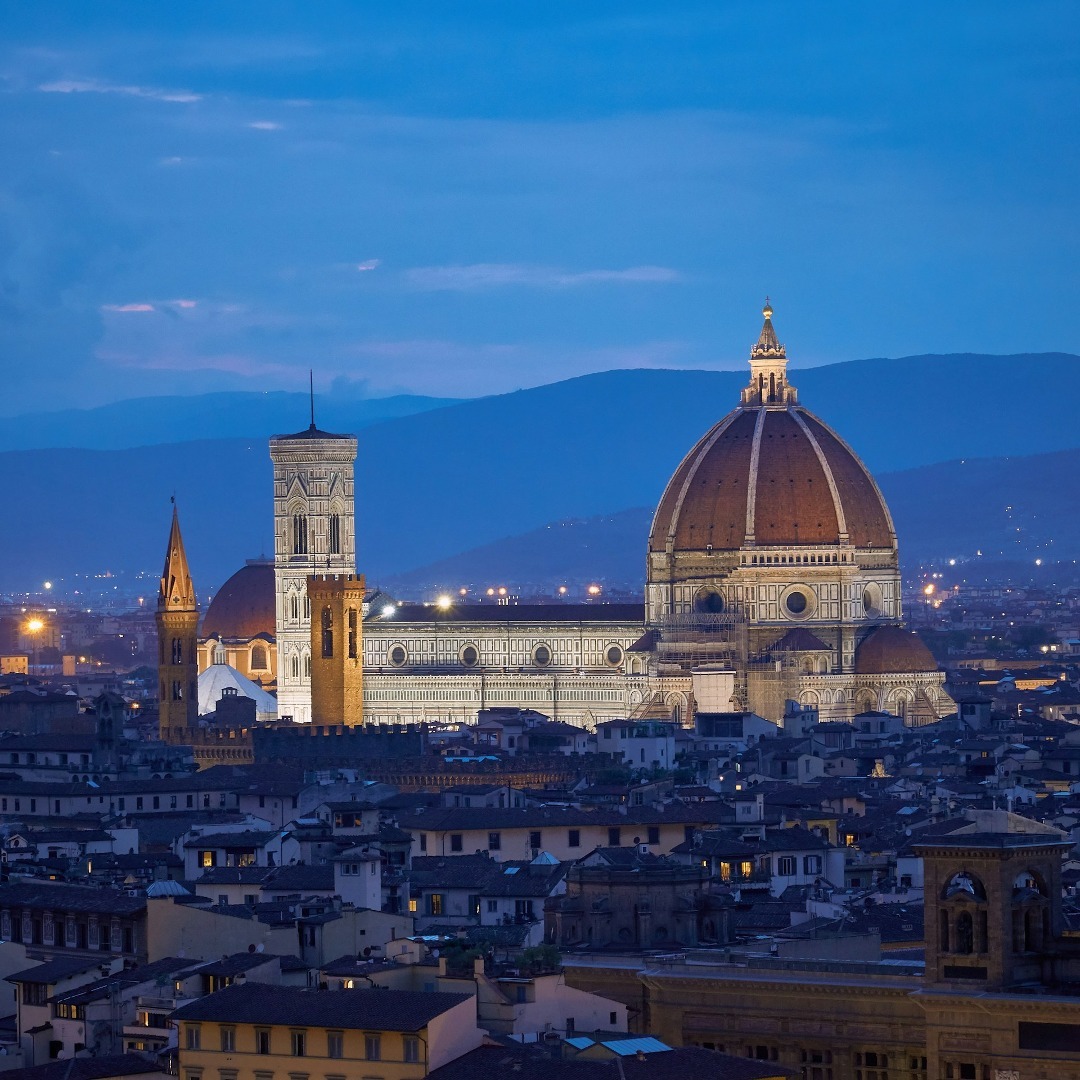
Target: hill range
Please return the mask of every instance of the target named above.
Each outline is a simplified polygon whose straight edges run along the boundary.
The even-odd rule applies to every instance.
[[[681,457],[738,399],[744,372],[638,370],[601,373],[510,394],[452,403],[413,398],[359,403],[317,401],[319,426],[357,432],[359,445],[356,486],[360,568],[370,580],[406,585],[446,574],[453,580],[535,576],[528,569],[566,567],[565,576],[640,580],[650,511]],[[846,438],[877,477],[894,514],[905,562],[939,556],[993,555],[1080,558],[1080,486],[1072,481],[1080,456],[1072,405],[1080,386],[1080,356],[993,356],[964,355],[861,361],[790,371],[802,401]],[[204,418],[192,430],[207,433],[220,416],[221,438],[177,441],[144,421],[153,403],[111,405],[107,432],[83,414],[69,422],[86,446],[12,449],[0,453],[0,467],[22,496],[19,526],[0,531],[0,590],[32,587],[43,579],[110,571],[158,573],[172,494],[176,494],[196,582],[205,597],[246,559],[272,550],[269,435],[308,426],[307,395],[286,395],[260,413],[256,395],[238,395],[237,423],[229,423],[228,395],[208,395],[216,401],[200,414],[200,397],[182,400],[183,408]],[[1049,363],[1058,371],[1054,395],[1032,395]],[[55,431],[56,416],[41,415],[38,429]],[[162,442],[136,446],[155,432]],[[263,431],[250,433],[265,415]]]

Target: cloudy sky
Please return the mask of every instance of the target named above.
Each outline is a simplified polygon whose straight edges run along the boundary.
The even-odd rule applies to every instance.
[[[466,395],[499,392],[613,367],[740,367],[757,332],[763,295],[772,294],[778,329],[797,364],[932,352],[1080,351],[1078,307],[1078,20],[1073,2],[754,2],[340,3],[2,3],[0,42],[0,415],[163,393],[304,387],[310,366],[321,389]]]

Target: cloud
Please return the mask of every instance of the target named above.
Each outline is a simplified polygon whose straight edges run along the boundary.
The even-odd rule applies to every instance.
[[[265,121],[255,121],[248,123],[248,127],[255,130],[266,131],[274,131],[281,130],[282,126],[279,122]]]
[[[510,286],[559,289],[598,284],[638,284],[671,283],[681,279],[679,272],[667,267],[645,265],[620,269],[597,269],[581,271],[569,271],[552,266],[506,263],[480,263],[480,264],[419,267],[407,270],[404,275],[409,284],[418,289],[429,291],[468,291]]]
[[[174,103],[193,103],[202,100],[202,95],[187,91],[167,90],[149,86],[112,84],[92,79],[62,79],[40,84],[37,90],[47,93],[61,93],[65,94],[80,93],[115,94]]]
[[[178,166],[185,163],[186,158],[179,156],[170,156],[159,159],[158,164],[162,166],[169,167]]]
[[[102,310],[106,312],[115,313],[140,313],[153,312],[157,309],[151,303],[129,303],[121,305],[111,304],[102,305]]]
[[[370,271],[376,269],[382,261],[376,258],[374,259],[369,259],[363,262],[357,263],[355,267],[357,271]]]

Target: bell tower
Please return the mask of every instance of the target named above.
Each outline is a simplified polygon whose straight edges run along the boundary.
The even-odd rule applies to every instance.
[[[170,535],[160,584],[156,615],[159,650],[159,730],[162,741],[170,741],[171,730],[195,727],[198,715],[198,678],[197,627],[199,618],[195,593],[181,534],[176,507],[174,502]]]
[[[295,434],[276,436],[270,440],[270,455],[273,462],[276,630],[278,657],[278,715],[304,724],[311,721],[312,616],[307,587],[308,577],[315,574],[354,575],[356,571],[354,508],[354,465],[358,444],[354,436],[330,434],[315,427],[313,407],[310,428]]]
[[[1061,935],[1062,856],[1073,846],[1059,831],[1049,829],[1044,833],[959,832],[914,845],[924,864],[924,908],[927,982],[967,987],[974,991],[998,991],[1020,982],[1043,981],[1055,942]]]
[[[357,726],[363,724],[363,606],[365,591],[364,576],[327,574],[308,577],[307,587],[311,605],[311,722],[315,724]]]

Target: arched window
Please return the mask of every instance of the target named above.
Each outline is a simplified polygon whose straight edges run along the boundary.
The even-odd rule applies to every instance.
[[[172,663],[176,665],[183,663],[183,646],[182,639],[178,638],[173,638],[171,643]]]
[[[292,656],[290,666],[292,678],[298,680],[300,674],[299,659],[297,655]]]
[[[290,613],[292,621],[298,621],[300,617],[300,606],[298,594],[293,593],[290,598]]]
[[[357,613],[355,608],[350,608],[348,612],[348,657],[351,659],[356,659],[358,654]]]
[[[311,658],[310,653],[305,653],[303,657],[303,669],[305,678],[310,679],[311,675]]]
[[[307,555],[309,550],[308,541],[307,516],[302,513],[295,513],[292,520],[293,534],[292,550],[294,555]]]
[[[174,680],[172,684],[172,701],[179,701],[183,699],[183,689],[182,682],[178,680]]]
[[[327,606],[322,609],[321,616],[322,648],[322,654],[323,658],[333,658],[333,629],[332,625],[333,619],[331,607]]]
[[[267,669],[267,653],[265,647],[261,645],[256,645],[251,648],[250,666],[251,670],[259,671]]]
[[[341,526],[340,515],[337,513],[331,513],[329,520],[329,550],[330,554],[341,554]]]

